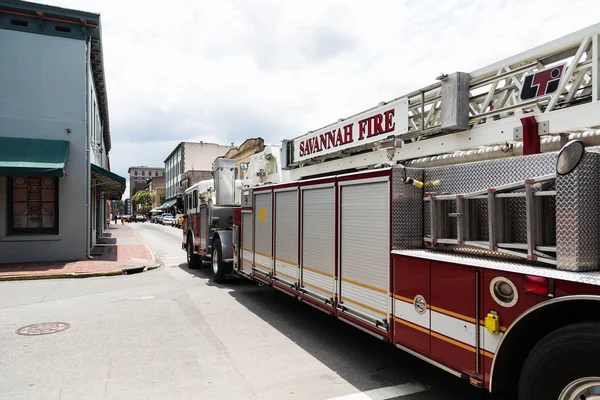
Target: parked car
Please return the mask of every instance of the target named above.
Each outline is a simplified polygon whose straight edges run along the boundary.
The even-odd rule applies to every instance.
[[[154,215],[150,218],[150,222],[153,223],[157,223],[158,221],[158,219],[160,215]]]
[[[172,223],[174,219],[173,215],[169,214],[163,214],[161,220],[163,225],[172,225]]]
[[[124,221],[129,223],[135,221],[135,220],[134,216],[130,215],[125,215],[121,217]]]
[[[136,221],[139,222],[144,222],[146,221],[146,217],[143,215],[137,215],[136,217]]]

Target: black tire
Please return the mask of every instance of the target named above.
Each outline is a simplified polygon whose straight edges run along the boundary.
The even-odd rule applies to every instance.
[[[202,263],[199,255],[193,253],[193,241],[191,236],[188,236],[186,248],[187,258],[187,263],[189,268],[191,269],[195,269],[200,267]]]
[[[572,382],[578,379],[588,377],[600,377],[600,326],[600,322],[595,321],[574,324],[561,328],[544,337],[530,352],[524,364],[520,374],[518,400],[551,400],[558,399],[562,391]]]
[[[211,265],[211,269],[214,283],[223,283],[226,281],[226,277],[232,270],[232,265],[223,262],[222,257],[222,249],[220,239],[216,238],[213,243],[212,250]]]

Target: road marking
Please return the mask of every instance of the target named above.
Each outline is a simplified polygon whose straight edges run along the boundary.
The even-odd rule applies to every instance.
[[[426,390],[429,388],[419,383],[410,383],[370,390],[365,392],[356,393],[329,399],[330,400],[382,400],[418,393]]]

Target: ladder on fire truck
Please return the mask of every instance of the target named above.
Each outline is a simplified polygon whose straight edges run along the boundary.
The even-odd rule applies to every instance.
[[[440,74],[436,83],[337,122],[291,140],[283,141],[282,162],[291,180],[355,169],[372,168],[377,165],[403,163],[407,165],[432,166],[452,160],[452,162],[473,161],[499,155],[516,155],[558,150],[568,139],[581,139],[587,145],[600,144],[598,132],[589,130],[600,126],[600,23],[470,73]]]

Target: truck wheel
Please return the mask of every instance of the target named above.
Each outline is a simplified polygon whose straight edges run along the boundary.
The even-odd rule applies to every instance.
[[[217,283],[221,283],[225,282],[227,274],[231,272],[232,266],[222,261],[222,256],[221,241],[217,238],[213,243],[212,249],[211,268],[212,269],[213,281]]]
[[[528,356],[522,369],[519,382],[519,400],[545,400],[549,399],[568,400],[595,399],[600,393],[600,332],[600,322],[584,322],[566,326],[551,333],[541,340],[533,349]]]
[[[201,265],[201,260],[199,255],[193,253],[193,241],[191,237],[189,237],[188,236],[186,249],[187,253],[187,263],[189,268],[191,269],[195,269],[200,267]]]

